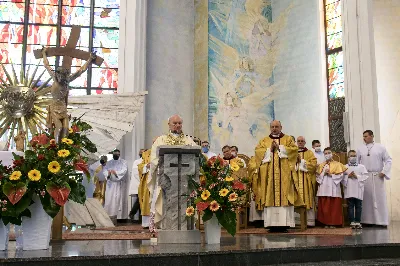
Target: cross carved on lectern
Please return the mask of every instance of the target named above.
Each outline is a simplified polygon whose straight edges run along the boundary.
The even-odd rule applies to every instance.
[[[178,163],[170,163],[170,167],[177,167],[178,169],[178,178],[177,182],[178,186],[178,218],[178,230],[181,230],[181,222],[182,224],[181,217],[181,199],[179,198],[181,195],[181,177],[182,179],[181,172],[181,168],[184,167],[189,167],[189,163],[182,163],[182,154],[178,154]]]

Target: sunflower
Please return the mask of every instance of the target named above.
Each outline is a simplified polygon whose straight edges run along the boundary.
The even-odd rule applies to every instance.
[[[63,138],[62,141],[64,143],[69,144],[67,145],[72,145],[74,143],[73,140],[67,138]]]
[[[236,172],[237,171],[240,169],[239,165],[235,162],[231,162],[230,166],[232,170]]]
[[[203,200],[207,200],[211,194],[210,193],[208,190],[206,190],[202,192],[201,197]]]
[[[68,150],[62,149],[64,150],[60,150],[57,152],[58,156],[64,158],[69,156],[70,155],[70,151]]]
[[[211,211],[215,212],[216,211],[221,207],[219,205],[215,200],[210,203],[210,207],[209,207]]]
[[[69,128],[68,130],[70,135],[71,134],[74,132],[72,128]]]
[[[34,169],[28,172],[28,178],[32,181],[36,181],[40,180],[41,176],[41,175],[40,171],[39,171],[35,169]]]
[[[51,139],[50,142],[51,145],[56,145],[56,140],[55,139]]]
[[[225,179],[225,181],[230,182],[234,180],[234,178],[230,176],[227,176]]]
[[[235,193],[231,193],[229,196],[229,201],[236,201],[238,197],[239,196]]]
[[[61,167],[60,168],[60,164],[56,161],[51,161],[53,162],[50,162],[48,166],[48,170],[52,173],[57,173],[59,172]]]
[[[219,195],[223,197],[225,197],[229,192],[229,190],[225,188],[223,190],[222,188],[219,192]]]
[[[9,178],[11,180],[19,180],[22,174],[20,171],[14,171]]]
[[[195,211],[193,207],[191,206],[187,208],[186,211],[186,216],[190,216],[189,217],[194,215]]]

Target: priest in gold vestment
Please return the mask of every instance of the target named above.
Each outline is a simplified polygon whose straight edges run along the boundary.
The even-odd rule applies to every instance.
[[[105,166],[107,162],[107,156],[101,156],[100,161],[95,163],[89,167],[89,171],[94,181],[95,187],[93,194],[93,198],[95,198],[102,204],[100,205],[104,205],[105,201],[105,197],[106,185],[107,181],[105,176],[103,174],[103,169]]]
[[[140,180],[138,191],[138,196],[140,205],[140,209],[142,217],[142,227],[146,228],[149,227],[150,213],[150,192],[147,184],[148,178],[150,171],[149,166],[150,168],[150,158],[151,150],[149,149],[142,153],[142,162],[138,165],[138,169]]]
[[[297,138],[298,152],[298,162],[296,166],[298,181],[299,194],[302,200],[305,204],[307,211],[307,226],[315,226],[315,206],[316,176],[317,158],[315,157],[313,152],[305,147],[306,141],[302,135]]]
[[[164,145],[181,145],[198,146],[190,137],[183,134],[182,130],[182,126],[183,120],[179,115],[172,115],[168,120],[169,131],[170,131],[167,135],[163,135],[157,138],[154,142],[151,149],[150,162],[150,174],[151,176],[148,180],[148,188],[150,192],[151,206],[150,211],[152,216],[154,214],[154,225],[157,226],[162,218],[163,197],[162,193],[161,188],[158,184],[157,175],[158,166],[157,147]],[[150,221],[150,228],[153,224],[152,218]]]
[[[298,148],[295,144],[291,136],[281,133],[282,127],[280,121],[273,121],[270,125],[271,134],[260,141],[255,150],[255,155],[249,166],[249,172],[254,189],[256,208],[263,211],[264,227],[269,227],[271,232],[284,231],[289,227],[295,227],[294,212],[294,206],[302,206],[304,205],[298,193],[298,181],[295,167],[298,156]]]

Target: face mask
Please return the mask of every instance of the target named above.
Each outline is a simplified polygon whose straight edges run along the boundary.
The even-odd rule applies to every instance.
[[[237,156],[237,153],[235,152],[231,152],[232,156],[235,157]]]
[[[331,160],[332,158],[332,154],[326,154],[325,157],[326,160]]]
[[[349,163],[352,164],[356,164],[357,162],[357,157],[349,157]]]
[[[317,152],[321,152],[321,148],[319,147],[315,147],[315,151]]]
[[[121,155],[115,155],[114,153],[113,158],[114,160],[118,160],[120,156]]]
[[[207,153],[209,151],[209,147],[202,147],[202,151],[203,153]]]

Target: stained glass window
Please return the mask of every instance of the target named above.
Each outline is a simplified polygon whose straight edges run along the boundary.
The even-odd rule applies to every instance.
[[[89,67],[88,71],[69,84],[71,88],[70,95],[97,94],[106,94],[115,93],[118,85],[118,59],[120,0],[0,0],[0,62],[4,64],[7,70],[11,71],[11,63],[17,64],[20,71],[22,65],[25,70],[29,68],[31,73],[40,61],[34,57],[33,51],[46,46],[54,47],[65,46],[71,33],[71,26],[76,25],[81,26],[81,34],[77,44],[77,49],[96,52],[96,54],[104,58],[104,63],[99,67],[93,65]],[[86,61],[78,59],[73,59],[71,69],[72,73],[78,70]],[[56,68],[62,64],[62,58],[58,60],[54,57],[50,57],[49,62],[52,67]],[[37,77],[44,71],[44,66],[40,62]],[[6,79],[3,69],[0,67],[0,77]],[[44,81],[50,76],[46,72],[40,79]]]
[[[327,87],[329,103],[328,104],[329,132],[330,145],[334,152],[346,152],[347,146],[344,136],[343,117],[343,112],[345,112],[345,86],[344,79],[342,37],[342,0],[325,0],[325,24],[326,50],[327,72]]]
[[[342,34],[342,0],[325,0],[325,23],[326,27],[325,31],[326,41],[326,46],[328,85],[328,90],[329,100],[339,98],[345,96],[344,83],[343,63]]]

